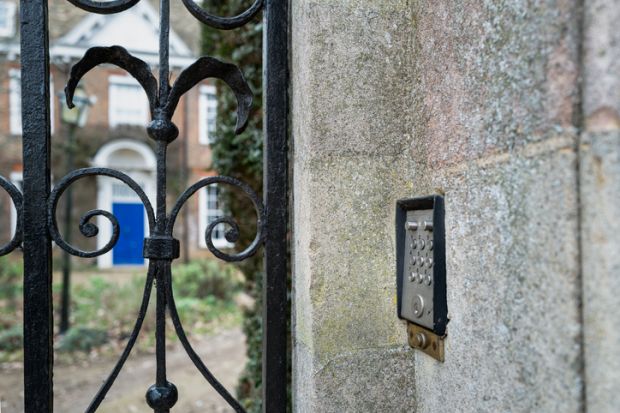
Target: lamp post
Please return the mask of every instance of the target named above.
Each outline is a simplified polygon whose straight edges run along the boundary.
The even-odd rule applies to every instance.
[[[75,106],[72,110],[66,105],[64,93],[59,94],[61,109],[61,121],[66,127],[66,169],[68,173],[74,169],[75,140],[76,129],[85,126],[88,114],[88,109],[92,102],[86,92],[82,87],[78,86],[75,92],[73,100]],[[70,300],[70,290],[71,256],[67,251],[63,251],[63,258],[62,269],[63,275],[62,282],[61,313],[59,330],[61,334],[65,333],[69,328]],[[71,220],[73,205],[71,184],[65,191],[65,201],[64,232],[67,243],[71,243]]]

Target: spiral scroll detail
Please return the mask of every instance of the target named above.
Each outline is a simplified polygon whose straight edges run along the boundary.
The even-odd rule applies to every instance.
[[[194,184],[184,191],[175,204],[170,214],[166,232],[171,235],[177,215],[184,204],[191,196],[199,190],[210,185],[225,184],[241,190],[251,201],[257,214],[257,232],[255,237],[251,244],[241,252],[232,254],[228,254],[215,247],[212,240],[215,227],[220,224],[226,224],[231,227],[226,233],[226,239],[230,242],[236,242],[239,237],[239,227],[236,221],[231,217],[222,217],[215,220],[209,224],[205,232],[205,239],[207,247],[216,257],[229,262],[241,261],[255,254],[263,241],[264,209],[262,203],[257,195],[250,186],[234,178],[225,176],[211,176],[203,179]]]
[[[74,171],[63,177],[55,187],[50,196],[48,207],[48,224],[52,238],[61,248],[73,255],[86,258],[93,258],[104,254],[109,251],[114,247],[118,240],[120,232],[120,227],[116,218],[112,213],[98,209],[88,211],[81,219],[79,227],[82,234],[87,237],[93,237],[97,235],[99,230],[95,223],[90,222],[95,216],[102,216],[109,220],[112,225],[112,234],[111,238],[102,248],[92,251],[83,251],[67,243],[60,234],[57,223],[56,214],[57,205],[60,197],[69,186],[74,182],[87,176],[106,176],[117,179],[129,186],[138,196],[141,200],[145,208],[147,215],[150,230],[152,231],[155,224],[155,220],[152,206],[148,198],[142,189],[134,180],[124,173],[114,170],[106,168],[82,168]]]
[[[112,14],[121,12],[130,8],[136,4],[141,0],[121,0],[105,1],[83,0],[67,0],[77,7],[86,11],[101,14]]]
[[[215,16],[209,13],[201,7],[193,0],[182,0],[185,6],[192,15],[204,24],[217,29],[226,30],[230,30],[238,28],[249,22],[263,7],[263,0],[257,0],[245,11],[233,17],[225,17]]]
[[[11,240],[0,247],[0,256],[8,254],[21,245],[23,232],[22,231],[22,212],[23,198],[21,193],[15,185],[4,177],[0,176],[0,185],[9,195],[13,203],[17,213],[16,228]]]

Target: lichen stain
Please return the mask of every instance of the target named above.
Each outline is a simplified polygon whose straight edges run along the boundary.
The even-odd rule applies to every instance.
[[[547,63],[546,72],[548,85],[547,94],[549,101],[550,120],[564,127],[571,127],[573,120],[575,105],[575,98],[573,95],[578,76],[578,71],[574,59],[574,53],[567,45],[566,39],[563,39],[550,55]]]
[[[599,188],[604,187],[606,183],[606,179],[602,164],[603,162],[602,158],[599,156],[594,156],[593,159],[593,167],[596,179],[596,183]]]
[[[585,128],[587,132],[595,132],[595,133],[616,131],[620,129],[620,115],[615,109],[608,106],[604,106],[597,109],[588,116],[585,121]]]

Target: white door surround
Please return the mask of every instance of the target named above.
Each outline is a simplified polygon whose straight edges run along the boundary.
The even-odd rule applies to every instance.
[[[103,167],[117,170],[128,175],[141,186],[152,204],[155,200],[155,181],[156,159],[152,149],[145,143],[130,139],[118,139],[105,144],[99,149],[92,162],[92,167]],[[112,212],[113,202],[141,202],[136,194],[124,183],[114,178],[98,176],[97,181],[97,208],[103,210]],[[112,226],[105,217],[99,216],[97,222],[99,229],[96,247],[101,248],[111,239]],[[113,266],[113,258],[112,251],[98,257],[97,263],[100,268],[109,268]],[[145,236],[148,236],[148,222],[145,213]]]

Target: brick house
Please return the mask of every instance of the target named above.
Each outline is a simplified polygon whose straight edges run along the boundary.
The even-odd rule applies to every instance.
[[[99,166],[117,169],[128,174],[142,186],[154,205],[155,179],[155,158],[152,144],[144,129],[150,118],[146,96],[136,80],[115,66],[105,65],[94,69],[85,76],[81,85],[92,103],[85,126],[76,131],[76,167]],[[59,179],[67,172],[65,162],[68,128],[60,119],[64,103],[63,91],[71,66],[82,57],[89,47],[119,45],[146,62],[156,71],[158,59],[158,15],[155,2],[143,1],[123,13],[108,15],[85,13],[64,0],[49,0],[50,38],[50,69],[53,160],[52,181]],[[135,194],[120,181],[100,177],[83,179],[73,184],[74,213],[72,219],[72,238],[75,245],[90,249],[106,244],[112,228],[103,217],[98,222],[100,231],[96,239],[88,239],[81,235],[77,227],[81,216],[90,209],[99,208],[115,213],[121,225],[121,237],[113,252],[97,258],[97,265],[102,268],[129,265],[144,265],[141,251],[143,238],[146,232],[145,213]],[[179,138],[169,148],[169,205],[185,187],[201,178],[212,174],[210,145],[215,126],[216,102],[214,85],[204,82],[183,96],[173,120],[180,130]],[[0,0],[0,174],[19,185],[21,180],[21,89],[19,55],[18,6],[17,0]],[[217,188],[203,190],[188,202],[176,229],[176,237],[182,241],[182,258],[208,256],[203,233],[209,222],[221,215],[217,201]],[[189,15],[179,2],[173,2],[170,41],[170,62],[172,78],[198,57],[200,33],[199,23]],[[0,200],[0,208],[12,220],[4,219],[0,227],[0,238],[8,239],[15,226],[15,211],[8,197],[3,194]],[[216,231],[214,242],[217,247],[227,246],[222,231]],[[62,205],[56,210],[59,223],[64,219]]]

